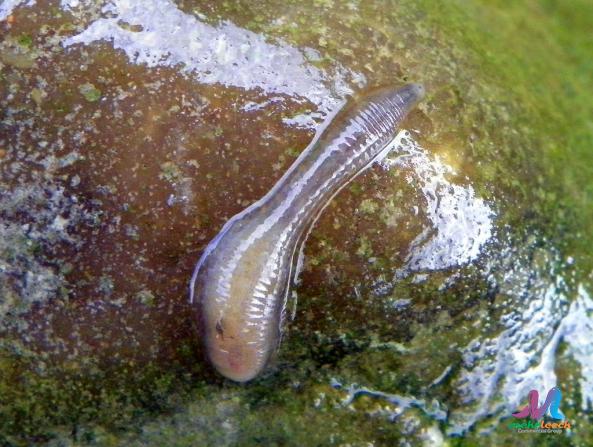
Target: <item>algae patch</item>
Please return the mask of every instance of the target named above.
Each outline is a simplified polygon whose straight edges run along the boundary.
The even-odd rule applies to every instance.
[[[100,99],[102,94],[100,90],[90,83],[85,83],[78,87],[79,92],[83,95],[86,100],[90,102],[95,102]]]

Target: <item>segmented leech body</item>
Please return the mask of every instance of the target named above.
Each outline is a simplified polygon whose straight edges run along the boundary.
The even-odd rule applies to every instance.
[[[411,84],[399,89],[382,89],[346,106],[325,122],[313,140],[283,176],[263,198],[229,220],[207,247],[197,265],[191,280],[190,293],[209,359],[221,374],[236,381],[246,381],[255,377],[263,370],[271,355],[278,346],[287,297],[292,283],[295,278],[297,258],[310,229],[320,213],[335,194],[376,159],[396,135],[400,123],[409,111],[423,96],[423,86]]]

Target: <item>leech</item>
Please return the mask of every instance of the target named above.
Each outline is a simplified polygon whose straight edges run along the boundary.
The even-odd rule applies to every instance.
[[[297,260],[310,230],[320,213],[340,190],[378,158],[396,135],[400,124],[407,114],[424,95],[423,86],[411,84],[399,89],[390,88],[378,90],[359,100],[348,104],[324,122],[312,142],[268,193],[242,212],[231,218],[204,251],[196,267],[190,283],[190,299],[203,332],[202,336],[208,357],[216,369],[227,378],[241,382],[251,380],[262,372],[279,343],[287,298],[297,274]]]

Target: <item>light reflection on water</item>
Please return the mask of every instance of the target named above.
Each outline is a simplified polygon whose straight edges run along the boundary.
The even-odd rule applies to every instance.
[[[470,262],[478,257],[484,244],[493,236],[493,221],[495,214],[490,205],[477,195],[471,185],[460,185],[453,183],[447,178],[456,172],[436,156],[432,156],[415,141],[409,132],[402,131],[393,142],[391,153],[380,162],[387,169],[407,169],[410,173],[407,180],[422,192],[424,202],[416,205],[422,207],[427,219],[427,224],[422,232],[412,242],[404,265],[397,273],[398,279],[412,272],[440,270]]]
[[[591,379],[593,352],[590,342],[593,336],[593,301],[583,285],[579,285],[577,298],[569,303],[565,284],[561,275],[550,278],[537,278],[533,284],[527,284],[529,272],[515,272],[512,281],[526,281],[513,291],[508,289],[509,298],[500,322],[504,328],[497,337],[479,337],[464,349],[464,369],[455,383],[466,407],[453,410],[451,415],[449,433],[460,434],[484,417],[491,415],[507,417],[518,409],[530,390],[535,389],[544,394],[554,386],[563,386],[558,381],[555,369],[558,346],[562,342],[566,344],[568,352],[580,366],[581,372],[579,386],[582,397],[581,410],[588,411],[592,406],[593,390]],[[563,402],[567,407],[570,402]]]
[[[3,0],[0,4],[0,20],[3,20],[10,15],[14,8],[15,8],[26,1],[24,0]]]
[[[108,16],[97,20],[81,33],[66,39],[63,43],[66,47],[77,44],[87,44],[102,40],[110,42],[115,48],[123,50],[132,63],[143,64],[149,67],[168,66],[179,66],[180,70],[195,77],[200,82],[206,84],[219,84],[250,89],[259,89],[268,94],[280,94],[311,102],[317,110],[306,115],[287,118],[284,122],[302,125],[314,125],[313,118],[320,118],[336,106],[340,100],[352,92],[352,81],[360,86],[366,82],[363,76],[336,64],[327,72],[313,65],[321,59],[318,52],[309,48],[299,49],[280,41],[271,43],[263,36],[239,27],[228,21],[215,26],[203,22],[198,19],[179,10],[173,2],[166,0],[130,1],[116,0],[104,6],[103,11]],[[264,101],[258,106],[265,107]]]
[[[562,276],[552,272],[552,265],[560,263],[569,272],[571,263],[563,265],[552,248],[537,254],[545,268],[532,264],[527,253],[515,252],[513,247],[503,245],[503,250],[487,263],[485,275],[501,260],[506,264],[503,270],[491,274],[491,280],[498,284],[498,293],[505,299],[501,304],[504,309],[499,321],[485,324],[481,335],[462,349],[463,357],[462,370],[453,377],[452,384],[462,405],[450,409],[448,434],[462,434],[482,419],[494,415],[506,418],[520,406],[530,390],[537,389],[544,393],[558,384],[555,370],[557,349],[560,342],[566,342],[569,352],[581,367],[580,390],[583,396],[582,409],[589,410],[593,403],[593,384],[591,380],[593,353],[590,342],[593,337],[593,301],[582,284],[578,288],[578,296],[574,299]],[[427,273],[463,265],[476,259],[483,250],[484,245],[494,236],[494,211],[488,203],[476,195],[471,185],[457,185],[446,179],[454,170],[421,147],[408,131],[402,131],[391,144],[392,150],[380,163],[387,169],[408,169],[408,181],[414,182],[421,191],[425,202],[417,204],[428,218],[426,228],[411,244],[405,265],[396,271],[394,282],[416,272],[421,272],[421,281],[427,278]],[[367,390],[369,395],[386,398],[380,390]],[[491,326],[497,324],[504,328],[493,337]],[[455,365],[450,365],[445,370],[447,375]],[[449,279],[455,281],[455,272]],[[410,397],[397,396],[403,400]]]

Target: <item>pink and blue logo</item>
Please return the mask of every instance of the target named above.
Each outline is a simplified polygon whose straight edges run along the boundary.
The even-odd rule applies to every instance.
[[[560,433],[564,430],[571,430],[571,423],[566,420],[564,415],[560,409],[562,394],[558,387],[553,387],[548,392],[544,402],[540,407],[539,402],[539,394],[537,390],[531,390],[528,394],[528,402],[526,406],[519,411],[512,414],[515,419],[524,419],[524,421],[511,422],[508,427],[512,429],[516,429],[519,433],[535,432],[540,433]],[[544,420],[544,416],[548,416],[548,422]],[[549,422],[549,418],[555,420],[554,422]]]
[[[528,395],[528,404],[521,410],[519,412],[513,413],[513,417],[522,419],[529,417],[534,420],[539,420],[549,411],[549,416],[553,419],[560,420],[564,420],[565,418],[560,409],[562,394],[558,387],[554,387],[549,390],[545,401],[542,406],[539,406],[539,394],[537,390],[531,390]]]

